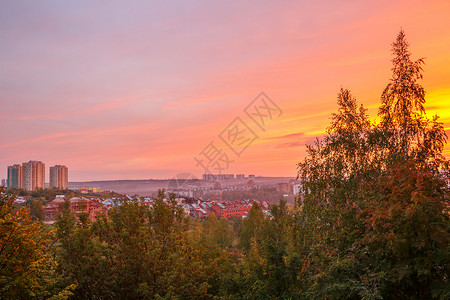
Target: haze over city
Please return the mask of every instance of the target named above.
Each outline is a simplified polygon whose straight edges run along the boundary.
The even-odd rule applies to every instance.
[[[0,69],[1,136],[0,155],[0,178],[6,178],[6,166],[31,160],[43,161],[49,166],[64,164],[69,168],[69,181],[158,178],[170,178],[181,172],[191,172],[200,178],[204,170],[193,160],[210,142],[215,141],[227,152],[233,161],[224,173],[239,173],[269,176],[296,176],[296,164],[305,156],[305,145],[324,133],[332,113],[336,111],[336,96],[341,87],[350,89],[353,95],[369,109],[369,114],[375,119],[381,93],[391,77],[391,43],[403,27],[414,59],[425,57],[423,86],[427,92],[426,107],[429,116],[439,113],[448,135],[450,126],[450,37],[448,33],[450,4],[447,0],[427,3],[420,1],[335,2],[307,3],[302,1],[262,2],[240,1],[236,3],[200,1],[136,2],[132,5],[119,1],[90,2],[30,1],[11,1],[3,4],[0,13]],[[237,117],[241,117],[258,137],[238,157],[221,142],[218,136]],[[263,91],[283,112],[268,120],[264,129],[258,128],[246,116],[244,109]],[[450,149],[447,145],[443,154],[450,156]]]

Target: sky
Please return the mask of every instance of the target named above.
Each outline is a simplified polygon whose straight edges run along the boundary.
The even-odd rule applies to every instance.
[[[410,44],[412,59],[425,58],[423,85],[427,93],[427,115],[439,114],[450,137],[450,32],[450,1],[110,1],[15,1],[3,2],[0,14],[0,178],[6,178],[7,166],[31,160],[42,160],[47,167],[62,163],[69,168],[69,181],[170,178],[186,172],[199,178],[206,170],[267,176],[296,176],[296,164],[305,158],[305,146],[324,134],[332,113],[337,110],[336,98],[340,88],[348,88],[357,99],[367,107],[372,118],[376,117],[381,93],[391,77],[391,45],[402,27]],[[260,117],[251,114],[255,106],[260,109]],[[446,146],[445,155],[450,157],[450,147]]]

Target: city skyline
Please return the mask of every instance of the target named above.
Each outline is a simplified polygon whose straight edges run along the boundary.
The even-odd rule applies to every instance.
[[[10,188],[22,189],[32,191],[38,188],[46,188],[45,173],[45,164],[41,161],[31,160],[20,164],[16,163],[7,167],[7,177],[5,181],[7,187]],[[57,165],[49,167],[48,186],[49,188],[55,187],[59,189],[68,189],[68,168],[63,165]]]
[[[322,135],[337,107],[335,98],[341,87],[348,88],[357,99],[367,107],[372,118],[376,118],[381,93],[391,77],[391,44],[402,27],[411,46],[412,59],[425,58],[423,86],[427,92],[427,116],[439,114],[449,137],[450,119],[450,78],[447,66],[450,62],[450,21],[447,16],[450,6],[448,0],[425,3],[419,1],[333,2],[314,3],[294,1],[252,4],[249,0],[236,3],[211,3],[206,1],[126,4],[115,0],[101,5],[85,1],[67,3],[14,1],[4,4],[0,14],[0,32],[3,41],[0,56],[1,117],[0,178],[7,178],[7,167],[17,162],[35,159],[54,165],[62,162],[71,169],[70,181],[171,178],[180,173],[192,173],[199,179],[205,171],[193,160],[210,142],[220,140],[220,134],[239,116],[257,136],[239,156],[228,150],[233,161],[223,174],[255,174],[263,176],[296,176],[296,165],[305,155],[305,145]],[[243,111],[263,91],[282,110],[282,114],[268,121],[264,129],[257,128]],[[449,158],[450,150],[448,145],[443,153]]]

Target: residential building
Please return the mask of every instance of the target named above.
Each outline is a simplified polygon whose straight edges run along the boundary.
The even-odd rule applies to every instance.
[[[100,187],[82,187],[78,188],[74,188],[75,190],[79,190],[81,194],[100,193],[101,191]]]
[[[22,164],[23,168],[23,173],[24,183],[23,188],[27,190],[32,191],[38,188],[45,188],[45,164],[40,161],[31,161]]]
[[[76,215],[80,213],[87,213],[90,220],[94,222],[100,214],[107,215],[107,208],[100,199],[92,199],[81,197],[74,197],[69,200],[71,212]],[[65,200],[64,196],[58,195],[54,200],[50,202],[44,207],[45,215],[45,223],[51,223],[55,222],[63,207]]]
[[[59,189],[67,189],[68,187],[68,169],[66,166],[60,165],[56,165],[52,167],[50,167],[50,188],[55,187]]]
[[[16,165],[8,166],[8,171],[7,186],[10,188],[24,189],[24,177],[23,166],[19,164],[14,164]]]
[[[234,217],[239,217],[246,216],[251,208],[252,206],[252,202],[244,200],[243,200],[238,201],[221,203],[213,203],[212,208],[215,212],[217,216],[223,217],[228,219]]]
[[[202,179],[206,181],[212,181],[221,180],[219,181],[228,180],[232,180],[236,177],[235,176],[234,174],[211,174],[207,173],[202,175]]]
[[[219,180],[233,180],[235,176],[233,175],[235,174],[219,174],[217,175]]]
[[[291,192],[292,192],[292,187],[290,183],[278,183],[276,187],[277,191],[279,191],[287,194]]]
[[[295,184],[291,187],[293,187],[293,194],[295,195],[299,195],[301,190],[301,184]]]
[[[202,177],[203,180],[208,181],[212,181],[216,180],[216,175],[211,174],[207,173],[208,174],[203,174]]]

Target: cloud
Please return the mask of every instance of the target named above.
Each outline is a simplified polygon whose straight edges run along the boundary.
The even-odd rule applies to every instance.
[[[31,120],[58,120],[65,119],[71,116],[73,116],[77,113],[59,113],[57,114],[39,114],[27,115],[19,116],[19,118],[18,119],[22,121]]]
[[[277,144],[275,147],[277,149],[287,148],[300,147],[305,145],[304,142],[300,142],[301,141],[297,142],[289,142]]]
[[[299,133],[295,133],[279,136],[265,138],[266,140],[283,139],[288,139],[302,137],[306,134],[302,132],[297,132]]]
[[[297,132],[297,133],[293,133],[279,136],[275,136],[266,138],[263,139],[266,140],[294,140],[296,141],[285,142],[276,144],[274,148],[277,149],[289,148],[305,146],[304,145],[305,132]]]

